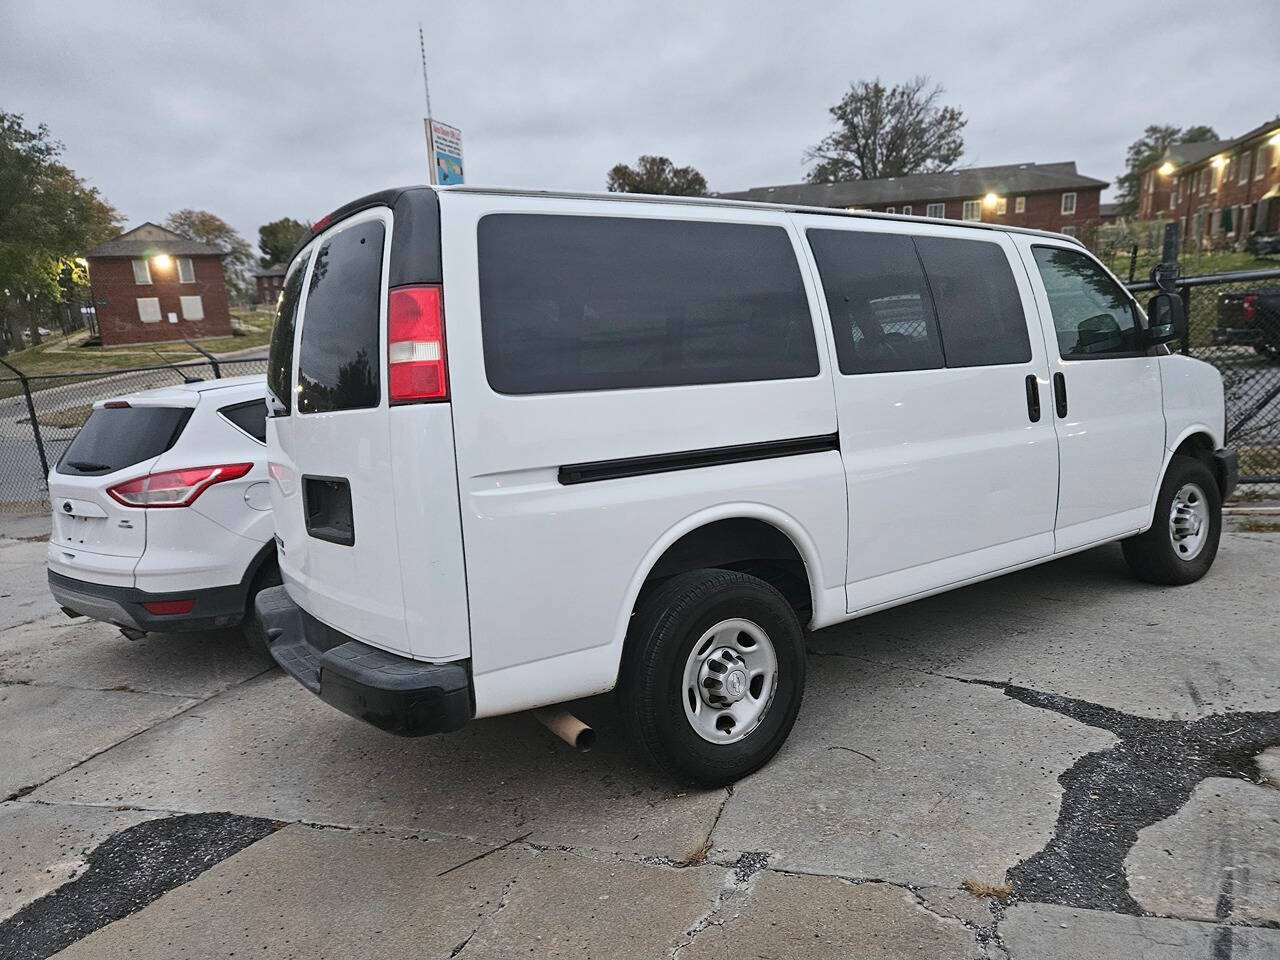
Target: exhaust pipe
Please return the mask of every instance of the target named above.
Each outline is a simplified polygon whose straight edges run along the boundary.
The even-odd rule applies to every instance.
[[[595,733],[592,728],[566,710],[559,708],[537,708],[531,711],[534,717],[549,730],[569,745],[582,752],[588,752],[595,743]]]

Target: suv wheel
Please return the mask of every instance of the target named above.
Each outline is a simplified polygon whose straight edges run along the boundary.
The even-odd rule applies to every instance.
[[[1140,579],[1157,584],[1184,585],[1200,579],[1212,565],[1219,543],[1222,522],[1220,494],[1213,474],[1200,460],[1176,454],[1171,460],[1157,499],[1153,524],[1149,530],[1122,543],[1125,558],[1134,574]]]
[[[719,569],[703,569],[680,574],[663,583],[638,605],[627,639],[619,695],[625,719],[638,746],[665,772],[707,788],[726,785],[758,769],[777,752],[792,728],[801,703],[805,670],[803,632],[793,609],[774,587],[748,574]]]

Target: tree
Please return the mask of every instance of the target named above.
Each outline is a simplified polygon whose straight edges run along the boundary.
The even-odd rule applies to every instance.
[[[60,161],[63,145],[53,139],[43,123],[34,130],[26,129],[22,115],[0,112],[0,353],[22,345],[18,314],[25,313],[33,345],[40,342],[39,328],[42,309],[65,300],[65,286],[84,281],[84,272],[74,259],[86,249],[110,237],[119,230],[119,215],[112,206]]]
[[[1149,125],[1145,129],[1142,136],[1131,144],[1126,153],[1126,172],[1117,178],[1119,213],[1126,216],[1134,214],[1138,210],[1141,175],[1144,170],[1159,161],[1170,146],[1185,143],[1207,142],[1219,139],[1211,127],[1203,125],[1190,126],[1185,129],[1170,125]]]
[[[967,122],[960,108],[939,105],[944,90],[940,84],[931,86],[928,77],[920,76],[888,89],[880,80],[854,82],[841,100],[829,109],[837,128],[805,153],[805,161],[818,161],[806,176],[811,183],[831,183],[952,170],[964,152],[962,131]]]
[[[186,208],[170,214],[164,222],[165,227],[188,238],[216,246],[225,251],[224,265],[235,299],[242,301],[247,300],[252,288],[249,275],[254,259],[251,247],[235,229],[215,214],[205,211]]]
[[[294,250],[310,232],[312,226],[309,222],[305,222],[286,217],[265,224],[259,227],[259,238],[258,245],[262,255],[259,259],[262,267],[286,263]]]
[[[706,196],[707,184],[702,174],[692,166],[676,167],[668,157],[653,155],[642,155],[634,168],[622,162],[616,165],[608,172],[607,186],[608,192],[636,193],[679,196]]]

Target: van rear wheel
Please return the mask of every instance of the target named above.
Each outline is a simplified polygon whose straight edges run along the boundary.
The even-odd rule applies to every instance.
[[[724,786],[758,769],[778,751],[793,726],[802,698],[805,670],[803,632],[794,610],[773,586],[748,574],[722,569],[702,569],[680,574],[663,583],[638,605],[628,636],[618,696],[634,741],[656,766],[681,780],[707,787]]]
[[[1146,532],[1121,542],[1124,556],[1133,573],[1140,579],[1156,584],[1182,585],[1191,583],[1203,577],[1213,563],[1219,543],[1222,521],[1220,492],[1212,472],[1199,460],[1191,456],[1175,455],[1171,460],[1157,499],[1153,524]]]

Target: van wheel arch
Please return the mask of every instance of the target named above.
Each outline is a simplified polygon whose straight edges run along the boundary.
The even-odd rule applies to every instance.
[[[1214,455],[1216,445],[1211,436],[1205,432],[1197,431],[1186,436],[1174,451],[1166,470],[1172,465],[1175,457],[1184,456],[1200,461],[1210,472],[1217,482],[1220,495],[1225,489],[1225,479],[1222,475],[1221,467]]]
[[[666,548],[650,569],[633,605],[633,612],[654,590],[673,577],[692,570],[712,568],[733,570],[755,576],[776,588],[792,607],[802,625],[812,617],[814,601],[808,568],[801,552],[790,535],[769,521],[751,517],[734,517],[715,520],[686,532]]]

